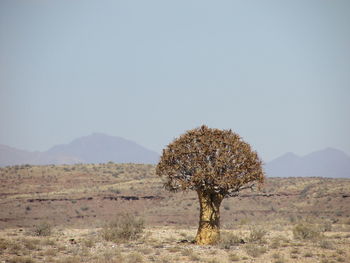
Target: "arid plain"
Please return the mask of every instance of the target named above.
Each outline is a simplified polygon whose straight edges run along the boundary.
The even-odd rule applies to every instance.
[[[199,212],[199,205],[195,192],[169,193],[162,188],[162,180],[155,175],[155,167],[151,165],[125,164],[106,163],[108,164],[87,164],[51,166],[37,166],[25,165],[0,168],[0,262],[111,262],[206,262],[210,263],[243,262],[350,262],[350,179],[302,178],[268,178],[260,191],[244,191],[237,197],[225,199],[221,206],[221,218],[222,240],[217,246],[197,246],[191,242],[196,234]],[[130,240],[110,240],[104,235],[113,230],[107,226],[121,216],[140,219],[144,224],[137,237]]]

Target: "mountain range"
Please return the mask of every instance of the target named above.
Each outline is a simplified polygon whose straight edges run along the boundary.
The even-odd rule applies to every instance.
[[[51,164],[99,163],[105,163],[111,161],[117,163],[137,163],[156,164],[159,159],[159,154],[144,147],[132,141],[124,139],[120,137],[111,136],[100,133],[94,133],[94,134],[76,139],[70,143],[55,146],[44,152],[33,152],[16,149],[5,145],[0,145],[0,166],[6,166],[22,164],[42,165]],[[350,178],[350,157],[342,151],[332,148],[327,148],[322,150],[314,152],[304,156],[299,156],[293,153],[287,153],[265,164],[264,169],[268,177],[319,177],[342,178]]]
[[[147,149],[132,141],[124,139],[120,137],[111,136],[100,133],[94,133],[94,134],[76,139],[69,143],[55,146],[44,152],[31,152],[17,149],[4,145],[0,145],[0,166],[5,166],[21,164],[46,165],[47,164],[64,164],[87,163],[105,163],[110,161],[118,163],[139,163],[154,164],[158,161],[159,157],[158,153]]]
[[[287,153],[269,162],[265,166],[265,171],[268,177],[318,177],[341,178],[350,178],[350,157],[340,150],[332,148],[328,148],[314,152],[304,156],[299,156],[293,153]]]

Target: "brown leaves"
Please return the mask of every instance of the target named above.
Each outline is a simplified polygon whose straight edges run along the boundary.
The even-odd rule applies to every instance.
[[[211,129],[204,125],[198,128],[188,131],[172,142],[164,150],[155,172],[166,179],[165,187],[170,191],[187,190],[185,189],[212,191],[222,194],[224,196],[231,195],[253,182],[263,183],[264,175],[262,168],[262,163],[256,152],[251,149],[250,145],[242,140],[239,135],[235,134],[230,130]]]

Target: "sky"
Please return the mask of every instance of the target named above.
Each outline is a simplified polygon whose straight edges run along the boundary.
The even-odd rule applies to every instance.
[[[186,131],[205,124],[212,128],[231,129],[237,133],[257,151],[264,161],[269,161],[287,152],[303,155],[328,147],[335,147],[350,155],[350,0],[323,0],[263,1],[259,0],[223,1],[188,0],[166,1],[162,0],[94,1],[87,0],[35,1],[0,0],[0,143],[21,149],[44,151],[57,144],[68,143],[76,138],[98,132],[129,139],[159,153],[171,141]]]

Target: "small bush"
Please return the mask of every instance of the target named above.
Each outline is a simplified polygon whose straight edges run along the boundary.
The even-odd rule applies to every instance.
[[[312,226],[308,224],[297,224],[293,229],[293,235],[295,239],[301,239],[303,240],[308,239],[312,239],[316,238],[320,236],[320,232]]]
[[[272,262],[275,263],[284,263],[285,261],[282,255],[278,253],[274,253],[272,256],[272,258],[276,259]]]
[[[21,242],[24,247],[29,250],[35,250],[37,249],[40,242],[40,240],[36,239],[25,239],[27,238],[23,239],[22,238]]]
[[[333,243],[328,240],[322,240],[319,242],[319,246],[324,249],[334,249],[334,247]]]
[[[55,246],[56,244],[55,240],[48,238],[43,238],[45,239],[40,239],[40,241],[41,245],[48,246]]]
[[[33,231],[33,235],[36,236],[50,236],[52,232],[52,228],[50,224],[46,222],[44,222],[34,226]]]
[[[138,252],[134,252],[134,253],[129,254],[127,258],[127,263],[140,263],[144,262],[143,256],[139,253]]]
[[[88,238],[84,240],[83,243],[86,247],[91,248],[95,246],[95,240],[92,238]]]
[[[93,263],[114,263],[125,262],[124,258],[121,252],[121,250],[117,249],[107,249],[101,254],[96,262]]]
[[[338,250],[337,248],[336,253],[340,255],[344,255],[345,253],[343,250],[339,249]]]
[[[200,256],[195,253],[191,254],[193,255],[189,255],[191,256],[189,257],[191,261],[201,261],[201,258],[199,257]]]
[[[181,254],[184,256],[188,256],[188,257],[192,255],[193,253],[193,249],[187,248],[186,248],[182,250]]]
[[[89,208],[88,206],[84,206],[80,208],[82,211],[86,211],[90,209]]]
[[[239,256],[235,255],[237,254],[232,253],[231,254],[230,253],[228,257],[230,261],[239,261],[240,260]]]
[[[144,229],[144,221],[129,214],[123,214],[107,225],[103,228],[102,232],[102,236],[105,240],[109,241],[118,242],[130,240],[137,240]]]
[[[0,238],[0,254],[6,249],[10,247],[11,245],[11,244],[10,240],[4,239],[5,238]]]
[[[274,238],[273,240],[272,238],[272,241],[270,245],[270,248],[275,249],[279,248],[281,246],[281,242],[278,238]]]
[[[56,250],[58,249],[51,248],[47,249],[44,253],[44,255],[53,257],[57,255],[58,251]]]
[[[253,228],[250,230],[250,234],[248,240],[251,242],[262,242],[264,237],[267,233],[266,231],[260,228]]]
[[[221,235],[219,245],[220,248],[226,249],[230,249],[231,246],[237,245],[244,242],[243,240],[236,235],[232,233],[224,232]]]
[[[273,237],[271,240],[270,248],[275,249],[276,249],[282,246],[283,247],[289,246],[287,244],[289,243],[289,239],[286,237],[282,235],[278,235],[278,236]]]
[[[263,254],[267,252],[267,249],[264,247],[253,244],[250,244],[246,245],[245,249],[247,254],[250,256],[255,257],[253,258],[258,257]]]
[[[321,228],[321,231],[326,232],[332,231],[332,223],[331,221],[327,221],[323,223],[320,228]]]

